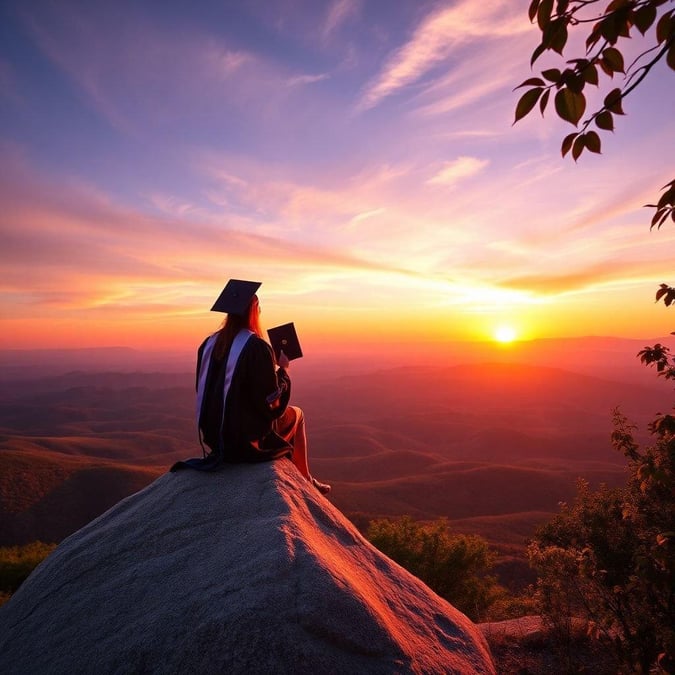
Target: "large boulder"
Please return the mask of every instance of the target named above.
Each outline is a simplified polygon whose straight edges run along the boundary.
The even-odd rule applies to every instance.
[[[0,670],[3,674],[78,673],[362,673],[494,673],[486,642],[472,622],[418,580],[369,544],[346,518],[300,476],[293,464],[286,459],[264,464],[233,465],[213,475],[190,470],[165,474],[145,489],[129,497],[62,542],[0,610]]]

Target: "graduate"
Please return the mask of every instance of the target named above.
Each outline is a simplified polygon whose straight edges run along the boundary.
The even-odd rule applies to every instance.
[[[288,373],[290,360],[281,348],[276,359],[271,346],[263,339],[260,323],[260,304],[256,292],[262,283],[231,279],[210,310],[228,314],[220,329],[204,341],[198,349],[196,376],[196,410],[200,442],[211,450],[208,454],[204,449],[204,457],[179,462],[172,467],[172,471],[187,467],[208,471],[215,470],[230,462],[257,462],[289,457],[303,475],[324,495],[330,492],[331,487],[313,478],[309,472],[304,417],[301,408],[290,406],[291,381]]]

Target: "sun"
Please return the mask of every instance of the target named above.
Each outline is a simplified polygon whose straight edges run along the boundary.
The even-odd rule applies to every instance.
[[[499,325],[495,331],[494,336],[495,340],[501,343],[509,343],[515,340],[517,335],[515,330],[512,326],[508,325]]]

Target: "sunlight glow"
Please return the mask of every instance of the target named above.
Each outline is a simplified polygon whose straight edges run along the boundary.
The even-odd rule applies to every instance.
[[[496,341],[503,343],[507,343],[511,342],[515,340],[517,335],[515,330],[512,326],[506,325],[500,325],[496,330],[494,336]]]

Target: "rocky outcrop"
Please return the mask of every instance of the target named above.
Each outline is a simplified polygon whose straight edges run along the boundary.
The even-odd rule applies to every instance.
[[[127,498],[66,540],[39,566],[0,612],[0,672],[5,673],[276,673],[494,673],[494,669],[482,634],[466,617],[369,544],[339,511],[306,482],[288,459],[269,463],[231,466],[213,475],[188,470],[162,476],[147,488]]]

